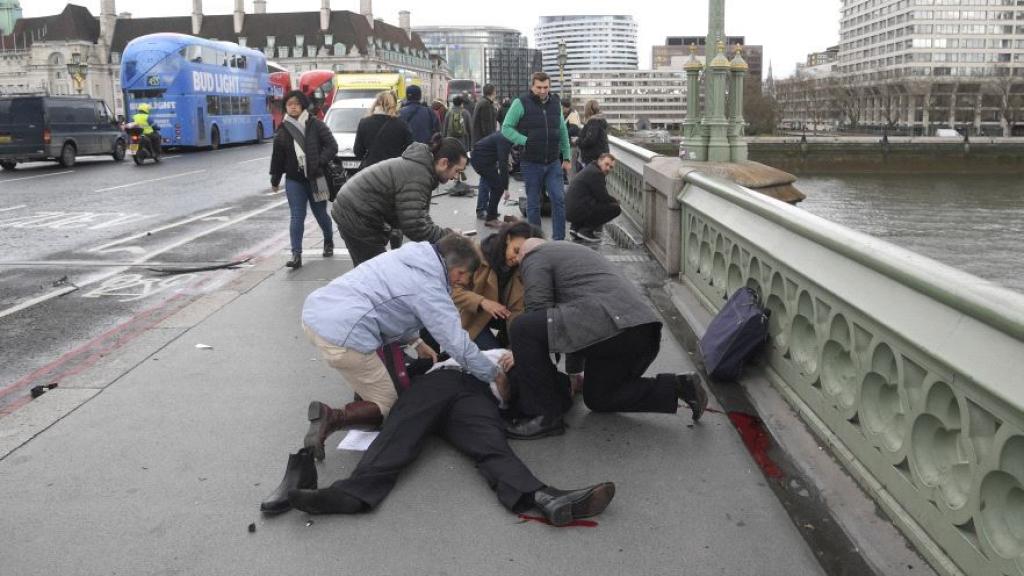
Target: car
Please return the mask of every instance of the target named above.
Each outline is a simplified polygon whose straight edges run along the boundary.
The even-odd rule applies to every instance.
[[[55,160],[65,167],[73,166],[78,156],[95,155],[109,155],[116,161],[124,161],[127,144],[126,135],[104,101],[83,96],[15,95],[0,96],[0,167],[6,170],[13,170],[19,162]]]
[[[336,161],[344,171],[347,177],[358,171],[361,161],[355,155],[353,149],[359,121],[368,115],[375,99],[369,98],[360,98],[358,99],[346,99],[335,101],[326,114],[324,120],[334,136],[338,145],[338,150]]]

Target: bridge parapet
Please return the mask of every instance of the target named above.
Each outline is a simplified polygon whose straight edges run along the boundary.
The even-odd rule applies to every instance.
[[[765,371],[770,380],[937,570],[944,574],[1024,574],[1024,296],[878,239],[851,230],[745,188],[686,168],[677,158],[640,157],[613,140],[613,153],[631,158],[615,170],[634,174],[610,180],[610,191],[623,201],[624,211],[643,232],[645,244],[662,265],[696,293],[707,307],[716,312],[734,291],[747,285],[757,291],[772,311]],[[620,187],[640,177],[634,166],[643,158],[643,199],[635,199],[637,186]]]

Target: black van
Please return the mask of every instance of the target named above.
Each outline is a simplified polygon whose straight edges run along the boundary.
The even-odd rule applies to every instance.
[[[58,96],[0,95],[0,167],[12,171],[18,162],[56,159],[64,167],[73,166],[77,155],[111,155],[116,162],[125,159],[126,137],[104,101],[85,97]]]

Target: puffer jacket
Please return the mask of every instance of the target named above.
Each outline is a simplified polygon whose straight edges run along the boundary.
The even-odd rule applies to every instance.
[[[429,214],[432,193],[439,183],[435,173],[433,156],[426,144],[412,143],[400,157],[383,161],[361,171],[344,184],[332,206],[332,217],[345,232],[365,241],[380,244],[387,243],[389,229],[400,229],[406,237],[415,242],[423,241],[435,242],[451,231],[434,224]]]
[[[493,382],[499,368],[481,353],[462,326],[459,314],[452,299],[446,266],[434,246],[425,242],[404,244],[400,249],[387,252],[362,264],[308,295],[303,307],[302,321],[311,330],[327,341],[337,346],[368,354],[386,344],[413,341],[422,328],[426,328],[446,352],[470,373],[484,382]]]
[[[289,131],[282,126],[275,135],[270,168],[271,182],[272,186],[279,186],[283,174],[290,179],[304,183],[314,180],[322,174],[324,165],[333,160],[338,151],[337,142],[327,125],[311,114],[305,125],[305,145],[306,165],[304,174],[299,168],[294,147],[294,140]]]

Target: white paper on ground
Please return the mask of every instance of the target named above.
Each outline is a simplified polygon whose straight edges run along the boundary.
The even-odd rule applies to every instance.
[[[370,445],[377,437],[379,431],[370,431],[350,430],[338,445],[338,450],[362,451],[366,451]]]

